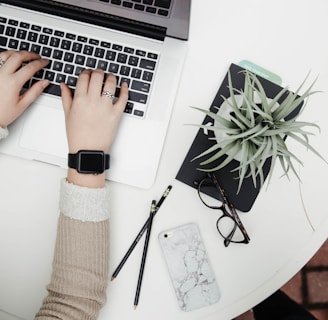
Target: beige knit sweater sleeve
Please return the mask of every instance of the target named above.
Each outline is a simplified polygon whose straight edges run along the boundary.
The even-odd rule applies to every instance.
[[[53,264],[53,270],[50,283],[47,288],[48,294],[35,318],[38,320],[55,319],[76,320],[97,319],[100,310],[106,300],[106,290],[108,282],[109,236],[108,189],[91,189],[74,186],[63,180],[61,188],[61,198],[60,207],[61,213],[58,220],[57,236]]]

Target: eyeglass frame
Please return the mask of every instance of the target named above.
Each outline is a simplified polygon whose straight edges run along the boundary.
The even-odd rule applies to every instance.
[[[227,194],[224,190],[219,183],[217,178],[214,173],[208,172],[206,177],[199,181],[200,182],[195,181],[194,183],[197,187],[198,195],[203,204],[207,207],[211,209],[218,210],[222,210],[222,215],[218,218],[216,223],[216,227],[219,233],[223,238],[225,247],[228,247],[230,243],[244,243],[246,244],[250,242],[250,238],[233,205],[229,200]],[[201,195],[201,188],[203,184],[207,179],[211,179],[214,186],[220,194],[221,198],[222,206],[212,206],[206,203],[203,199]],[[234,221],[234,227],[228,236],[223,235],[219,228],[219,224],[220,220],[226,216]],[[244,236],[244,240],[240,241],[234,241],[232,238],[238,226],[239,229]],[[226,210],[228,206],[229,210]]]

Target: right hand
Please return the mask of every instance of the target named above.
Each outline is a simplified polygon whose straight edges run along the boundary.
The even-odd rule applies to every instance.
[[[102,95],[102,90],[115,93],[116,85],[116,77],[112,74],[107,74],[105,82],[103,87],[104,75],[104,70],[97,69],[93,71],[89,70],[84,70],[80,75],[77,84],[74,97],[73,99],[69,88],[63,83],[61,84],[62,94],[62,99],[65,115],[67,136],[70,153],[75,153],[82,149],[87,150],[101,150],[107,153],[112,143],[122,114],[126,105],[128,98],[128,89],[126,84],[122,84],[119,99],[114,104],[112,99]]]
[[[102,91],[108,91],[114,94],[116,89],[116,76],[112,74],[107,74],[106,79],[103,85],[105,71],[98,69],[93,71],[89,70],[84,70],[79,76],[75,92],[74,99],[70,90],[66,84],[61,83],[62,99],[65,115],[67,139],[70,153],[76,153],[80,150],[101,150],[107,153],[114,139],[119,122],[126,105],[128,98],[128,87],[124,82],[121,86],[120,95],[117,101],[114,104],[112,99],[102,95]],[[69,182],[77,185],[89,187],[103,187],[105,182],[105,173],[97,176],[84,174],[80,174],[74,169],[69,169],[67,178]]]

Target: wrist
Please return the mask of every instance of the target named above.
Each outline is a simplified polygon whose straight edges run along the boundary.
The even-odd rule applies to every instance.
[[[103,188],[105,185],[105,173],[99,174],[98,175],[88,174],[79,173],[79,172],[72,168],[69,168],[67,172],[67,180],[68,182],[78,186],[92,188]]]

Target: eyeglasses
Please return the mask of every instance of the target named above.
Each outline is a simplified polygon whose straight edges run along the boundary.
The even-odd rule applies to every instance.
[[[208,173],[207,177],[206,177],[200,181],[195,181],[194,183],[198,188],[198,193],[199,197],[203,204],[209,208],[222,211],[222,216],[219,217],[216,223],[216,226],[219,233],[224,239],[224,244],[227,248],[230,243],[249,243],[250,239],[245,228],[240,219],[232,203],[228,199],[228,197],[224,189],[222,189],[216,177],[213,173]],[[211,204],[210,200],[205,197],[204,198],[204,194],[213,194],[213,191],[218,192],[218,194],[222,203],[220,206]]]

